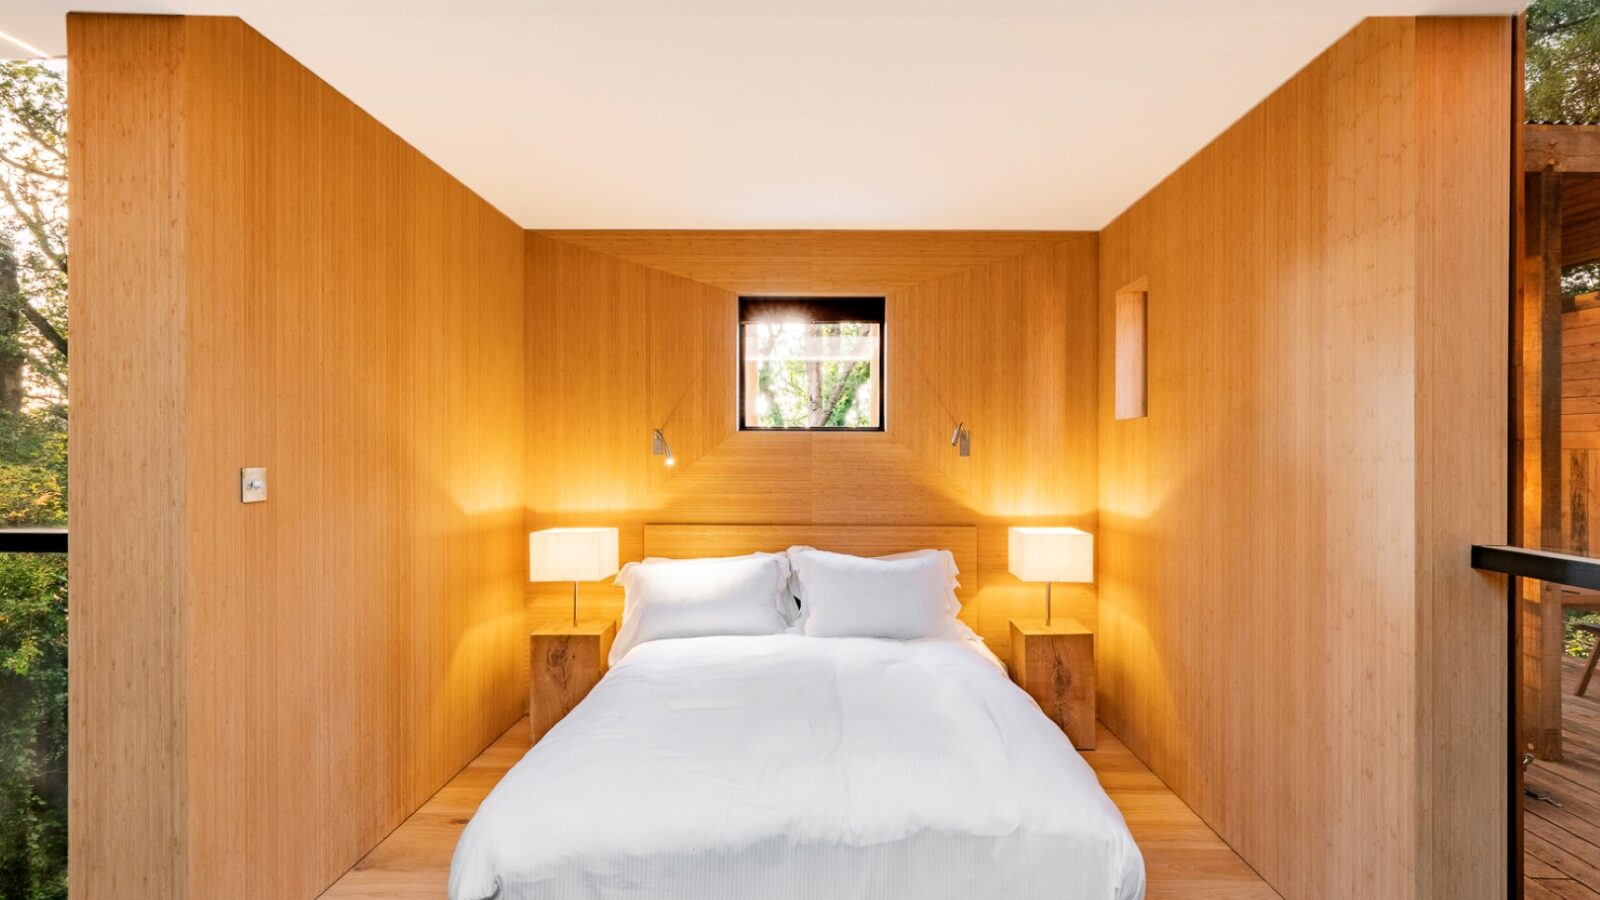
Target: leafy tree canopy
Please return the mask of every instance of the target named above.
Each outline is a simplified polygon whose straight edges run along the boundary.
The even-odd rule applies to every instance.
[[[1567,121],[1587,123],[1600,122],[1600,0],[1538,0],[1527,9],[1526,78],[1526,98],[1527,116],[1530,121]]]

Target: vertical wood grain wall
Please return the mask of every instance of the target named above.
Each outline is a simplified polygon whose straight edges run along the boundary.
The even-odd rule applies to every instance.
[[[529,232],[526,263],[528,314],[528,528],[604,524],[620,527],[623,559],[639,559],[646,523],[889,524],[977,525],[980,571],[964,573],[963,583],[979,588],[962,615],[1002,655],[1009,655],[1008,622],[1013,616],[1043,617],[1043,585],[1023,585],[1006,572],[1006,527],[1019,524],[1066,524],[1095,529],[1095,235],[1078,232],[625,232]],[[886,295],[887,421],[882,433],[756,433],[736,430],[736,302],[739,295]],[[530,590],[530,623],[559,622],[569,615],[570,585],[534,585]],[[1060,586],[1055,610],[1094,626],[1097,606],[1090,586]],[[614,617],[620,614],[620,589],[584,584],[584,616]],[[662,427],[678,460],[671,470],[650,454],[651,431]],[[972,456],[960,458],[948,437],[963,420],[973,433]]]
[[[314,897],[519,716],[525,705],[522,511],[524,430],[522,230],[237,19],[83,15],[70,17],[73,390],[71,481],[71,881],[74,898]],[[269,501],[240,504],[239,467],[269,467]]]
[[[1286,897],[1499,897],[1506,888],[1506,600],[1504,583],[1469,569],[1468,546],[1505,539],[1511,42],[1509,19],[1368,19],[1102,231],[1100,261],[1100,714],[1109,727]],[[1148,418],[1114,420],[1115,293],[1148,279]]]
[[[1503,19],[1367,21],[1097,236],[1083,233],[567,232],[526,234],[237,20],[77,15],[70,20],[73,238],[72,875],[75,897],[313,896],[522,712],[525,622],[564,617],[567,589],[534,587],[524,611],[524,530],[562,524],[618,524],[634,557],[646,522],[977,524],[982,583],[964,615],[1004,653],[1006,620],[1038,613],[1042,592],[1005,574],[1006,525],[1076,523],[1100,535],[1100,586],[1067,592],[1061,608],[1099,631],[1103,719],[1285,896],[1498,896],[1505,857],[1503,752],[1505,662],[1503,586],[1466,569],[1465,545],[1504,537],[1509,28]],[[748,435],[734,430],[734,320],[738,293],[885,294],[889,299],[888,430],[882,434]],[[1147,290],[1147,418],[1113,420],[1115,293]],[[238,504],[238,467],[269,466],[269,503]],[[651,428],[665,427],[680,463],[668,471],[647,453]],[[616,591],[586,586],[588,615],[616,615]],[[946,439],[957,420],[973,428],[973,457],[958,458]]]

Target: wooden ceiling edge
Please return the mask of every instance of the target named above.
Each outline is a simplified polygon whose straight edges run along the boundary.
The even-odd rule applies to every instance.
[[[752,228],[730,229],[692,228],[525,228],[524,232],[569,242],[572,235],[655,235],[714,236],[763,234],[768,235],[923,235],[930,236],[991,235],[1038,236],[1042,241],[1058,235],[1062,241],[1099,233],[1096,229],[982,228],[919,229],[871,228]]]
[[[922,289],[948,279],[966,277],[1032,254],[1055,250],[1066,245],[1086,240],[1098,240],[1099,232],[1091,231],[1059,232],[1066,236],[1060,240],[1018,252],[996,257],[927,279],[907,285],[885,290],[886,296]]]
[[[757,294],[761,291],[718,282],[703,281],[626,254],[599,248],[576,237],[583,235],[659,235],[714,236],[735,234],[750,235],[924,235],[929,236],[992,235],[1039,236],[1040,245],[993,258],[909,284],[881,287],[884,296],[916,289],[949,278],[965,276],[1016,258],[1083,241],[1098,241],[1101,231],[1081,229],[1070,230],[1062,229],[654,229],[632,228],[606,229],[533,229],[524,229],[524,246],[530,237],[536,236],[655,272],[737,296]]]
[[[568,239],[560,235],[578,233],[579,230],[553,231],[534,229],[523,229],[523,244],[525,252],[530,238],[537,237],[590,253],[628,265],[654,272],[691,284],[737,296],[739,292],[724,285],[694,279],[677,272],[641,261],[635,258],[603,250],[584,243]]]

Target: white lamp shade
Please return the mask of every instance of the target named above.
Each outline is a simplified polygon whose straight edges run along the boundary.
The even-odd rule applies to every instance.
[[[1091,583],[1094,579],[1093,535],[1076,528],[1064,527],[1011,527],[1009,531],[1008,569],[1015,577],[1027,582]]]
[[[596,581],[611,576],[619,570],[618,529],[599,527],[595,528],[555,528],[529,533],[530,582]]]

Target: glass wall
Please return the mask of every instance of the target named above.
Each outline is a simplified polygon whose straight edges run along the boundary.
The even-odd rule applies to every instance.
[[[0,551],[17,550],[22,544],[2,529],[65,528],[67,520],[67,306],[65,65],[58,61],[0,61]],[[0,899],[41,900],[66,897],[67,743],[67,561],[63,553],[0,552]],[[42,540],[32,535],[25,543],[34,548],[64,543],[65,538]]]

